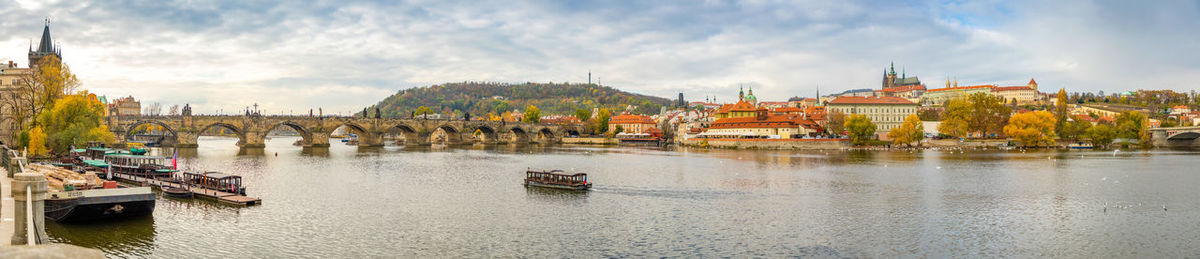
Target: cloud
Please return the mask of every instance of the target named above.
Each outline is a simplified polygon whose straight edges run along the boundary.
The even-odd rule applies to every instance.
[[[1193,89],[1188,80],[1200,75],[1196,29],[1200,26],[1200,9],[1191,1],[1124,2],[1120,1],[947,1],[709,1],[699,2],[627,1],[506,1],[488,2],[418,1],[407,3],[342,1],[276,2],[137,1],[0,3],[0,56],[23,61],[29,40],[40,36],[42,17],[53,16],[52,34],[63,46],[65,59],[91,90],[110,95],[133,95],[149,102],[193,104],[198,111],[234,111],[257,102],[268,110],[303,111],[318,107],[333,111],[355,111],[400,89],[437,83],[462,81],[539,82],[586,81],[588,69],[602,83],[630,91],[668,97],[681,91],[691,98],[716,95],[730,101],[739,85],[753,86],[761,100],[782,100],[795,95],[810,96],[819,84],[823,92],[878,87],[882,68],[893,61],[909,75],[919,76],[931,87],[940,86],[946,77],[957,77],[961,84],[982,83],[1022,84],[1033,76],[1046,88],[1065,87],[1072,91],[1115,91],[1142,88]]]

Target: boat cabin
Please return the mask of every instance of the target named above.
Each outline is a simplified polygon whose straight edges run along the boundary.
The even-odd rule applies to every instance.
[[[162,177],[171,177],[173,172],[178,172],[166,164],[167,158],[165,157],[124,154],[109,154],[104,157],[104,162],[111,166],[111,170],[115,173],[129,174],[136,176],[149,178]]]
[[[245,188],[242,187],[242,180],[240,176],[226,174],[219,172],[211,171],[202,173],[186,172],[183,174],[185,183],[197,185],[206,188],[226,192],[241,194],[245,194]]]
[[[560,170],[544,171],[537,171],[527,170],[525,182],[526,186],[532,186],[564,189],[585,190],[590,188],[591,184],[587,180],[587,173],[581,173],[568,174]]]

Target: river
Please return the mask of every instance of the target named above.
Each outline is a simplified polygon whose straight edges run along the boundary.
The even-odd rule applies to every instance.
[[[101,249],[111,257],[305,257],[330,258],[425,257],[770,257],[793,256],[875,257],[1190,257],[1200,255],[1196,240],[1200,240],[1200,169],[1200,152],[1190,151],[904,151],[794,151],[663,149],[644,147],[536,146],[416,147],[359,148],[336,143],[325,152],[305,151],[291,144],[296,138],[274,137],[262,150],[240,150],[230,138],[202,137],[198,148],[181,152],[180,168],[217,170],[243,176],[249,195],[264,199],[261,206],[237,208],[202,200],[184,201],[160,197],[153,216],[102,224],[48,224],[47,231],[54,241]],[[587,194],[527,189],[520,185],[524,169],[563,169],[587,173],[595,188]],[[169,157],[171,150],[154,150]]]

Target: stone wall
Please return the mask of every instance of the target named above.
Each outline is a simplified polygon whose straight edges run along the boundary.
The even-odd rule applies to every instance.
[[[841,149],[851,147],[849,140],[845,139],[690,139],[681,141],[684,146],[695,147],[709,147],[722,148],[745,149],[783,149],[806,150],[835,149]]]
[[[580,137],[578,138],[562,138],[561,140],[563,144],[591,144],[610,145],[614,145],[619,144],[619,140],[614,138],[586,138]]]

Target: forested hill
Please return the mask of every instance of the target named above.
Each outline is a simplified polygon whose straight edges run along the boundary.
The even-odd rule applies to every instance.
[[[672,104],[671,100],[664,98],[631,93],[604,86],[592,84],[542,83],[525,83],[521,84],[503,83],[464,82],[460,83],[450,83],[406,89],[388,97],[376,104],[385,117],[407,117],[419,107],[424,106],[443,114],[461,116],[464,111],[476,118],[489,113],[500,115],[506,111],[523,110],[529,105],[534,105],[540,109],[542,115],[554,114],[568,115],[578,108],[608,108],[614,111],[624,111],[629,104],[637,107],[636,112],[645,114],[658,113],[661,106]]]

